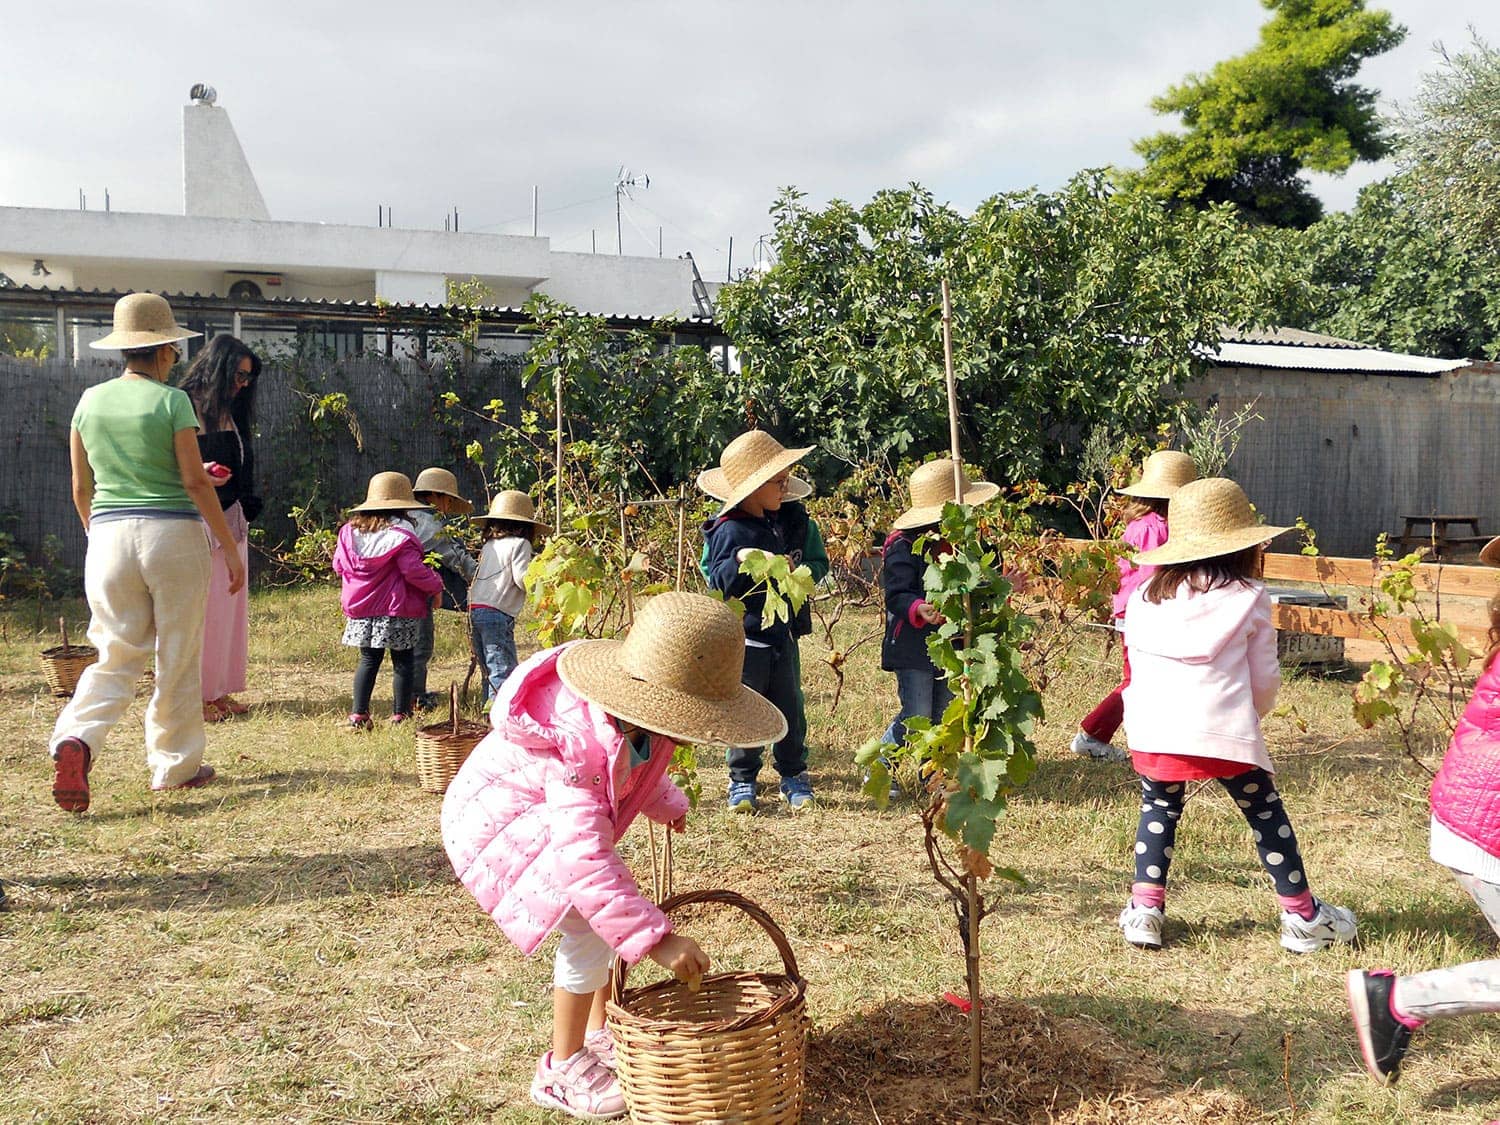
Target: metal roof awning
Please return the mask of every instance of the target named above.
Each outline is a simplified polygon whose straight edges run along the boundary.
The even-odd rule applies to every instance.
[[[1341,342],[1335,345],[1315,345],[1304,343],[1254,343],[1224,342],[1216,349],[1205,350],[1204,358],[1218,366],[1255,367],[1335,373],[1355,373],[1431,377],[1470,366],[1468,359],[1451,360],[1407,355]]]

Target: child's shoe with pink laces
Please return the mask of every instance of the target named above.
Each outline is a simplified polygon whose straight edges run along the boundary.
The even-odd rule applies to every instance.
[[[585,1038],[585,1049],[592,1053],[602,1066],[613,1072],[617,1069],[615,1043],[611,1031],[607,1027],[587,1032]]]
[[[616,1076],[602,1065],[588,1048],[584,1047],[568,1059],[554,1063],[552,1052],[548,1050],[538,1061],[530,1092],[535,1104],[579,1118],[597,1120],[618,1118],[625,1114],[625,1101]]]

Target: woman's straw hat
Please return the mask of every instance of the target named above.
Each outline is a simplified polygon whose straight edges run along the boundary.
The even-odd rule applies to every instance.
[[[952,458],[943,458],[922,465],[913,472],[909,481],[911,506],[892,522],[896,530],[909,530],[936,523],[941,519],[943,507],[948,503],[956,501]],[[983,481],[970,481],[960,468],[959,502],[973,506],[982,504],[994,498],[1001,491],[998,485]]]
[[[498,494],[492,499],[487,513],[473,518],[473,522],[497,520],[537,524],[541,522],[536,519],[533,502],[526,493],[516,490],[507,490]]]
[[[459,493],[456,478],[452,472],[438,467],[432,467],[423,470],[418,476],[413,486],[413,492],[430,492],[445,495],[457,501],[463,514],[471,513],[474,505]]]
[[[1184,484],[1170,500],[1168,515],[1169,539],[1163,546],[1133,556],[1133,562],[1158,566],[1192,562],[1233,554],[1268,541],[1293,528],[1260,524],[1248,499],[1237,483],[1224,478],[1206,478]]]
[[[742,747],[762,746],[779,740],[787,733],[787,721],[772,703],[741,683],[745,649],[743,625],[738,615],[724,603],[696,593],[664,593],[645,602],[624,639],[583,641],[568,646],[558,661],[559,676],[571,690],[614,716],[681,742]]]
[[[740,435],[727,445],[721,454],[720,467],[702,472],[697,481],[698,487],[710,496],[723,501],[725,510],[732,509],[758,488],[801,459],[815,447],[788,449],[768,433],[760,430],[752,430]]]
[[[431,507],[416,500],[409,478],[399,472],[382,472],[374,475],[369,481],[365,502],[348,510],[352,512],[396,512],[414,509],[423,509]]]
[[[1500,536],[1489,541],[1481,550],[1479,554],[1480,561],[1486,565],[1500,567]]]
[[[203,335],[178,325],[168,302],[162,297],[153,293],[132,293],[118,299],[114,307],[112,332],[104,337],[89,344],[91,348],[102,350],[125,350],[163,345]]]
[[[1145,499],[1169,499],[1184,485],[1197,479],[1198,475],[1197,468],[1191,457],[1184,453],[1170,450],[1159,450],[1149,455],[1144,464],[1141,479],[1133,485],[1117,490],[1120,494]]]

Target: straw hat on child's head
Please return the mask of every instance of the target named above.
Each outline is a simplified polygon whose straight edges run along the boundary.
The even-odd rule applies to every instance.
[[[418,476],[413,486],[413,492],[428,492],[442,494],[458,502],[458,506],[463,514],[471,513],[474,505],[459,493],[456,478],[452,472],[438,467],[431,467],[423,470]]]
[[[1184,484],[1171,498],[1168,511],[1169,539],[1161,547],[1133,556],[1133,562],[1158,566],[1194,562],[1233,554],[1268,541],[1293,528],[1261,524],[1247,497],[1238,484],[1225,478],[1206,478]]]
[[[745,747],[762,746],[779,740],[787,733],[787,721],[772,703],[741,683],[745,648],[744,630],[739,616],[724,603],[696,593],[664,593],[646,601],[624,639],[581,641],[568,646],[557,662],[560,677],[571,690],[614,716],[680,742]]]
[[[1500,536],[1488,541],[1481,550],[1479,556],[1480,561],[1486,565],[1500,567]]]
[[[1171,450],[1159,450],[1149,455],[1144,464],[1141,479],[1134,484],[1117,490],[1120,494],[1145,499],[1170,499],[1178,489],[1198,477],[1197,467],[1191,457],[1184,453]]]
[[[722,500],[725,510],[731,509],[751,495],[754,491],[803,458],[816,447],[786,448],[766,431],[752,430],[740,435],[728,444],[722,452],[719,467],[701,473],[697,482],[699,488],[716,499]]]
[[[499,493],[492,499],[487,513],[473,518],[471,522],[500,521],[541,524],[535,517],[535,509],[532,501],[526,493],[516,490],[507,490]]]
[[[114,306],[112,331],[104,337],[89,344],[91,348],[102,350],[129,350],[159,346],[201,336],[200,332],[188,330],[177,324],[169,303],[162,297],[153,293],[131,293],[120,298]]]
[[[954,479],[954,461],[950,458],[944,458],[923,464],[913,472],[909,480],[911,505],[892,522],[896,530],[909,530],[937,523],[941,519],[943,507],[948,503],[955,501],[972,506],[983,504],[998,495],[1001,487],[991,482],[970,480],[960,467],[960,484],[956,493]]]
[[[350,509],[351,512],[366,512],[371,513],[404,511],[414,509],[424,509],[430,506],[416,500],[409,478],[399,472],[380,472],[371,478],[367,487],[367,496],[363,503]]]

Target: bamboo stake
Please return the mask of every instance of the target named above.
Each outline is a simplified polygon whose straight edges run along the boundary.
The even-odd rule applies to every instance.
[[[561,360],[557,360],[554,375],[555,401],[555,498],[554,527],[555,534],[560,535],[562,528],[562,501],[563,445],[563,373]]]
[[[682,591],[684,585],[686,510],[687,506],[685,482],[680,482],[679,489],[677,515],[677,547],[675,585],[677,591]]]
[[[617,493],[618,499],[618,513],[622,558],[622,572],[627,628],[633,623],[633,601],[632,576],[629,570],[631,559],[628,537],[626,506],[623,490]]]

